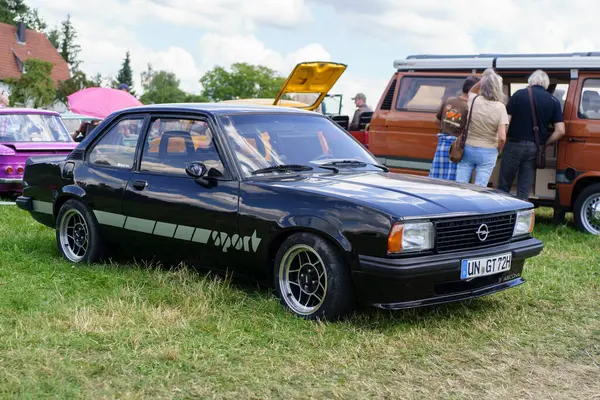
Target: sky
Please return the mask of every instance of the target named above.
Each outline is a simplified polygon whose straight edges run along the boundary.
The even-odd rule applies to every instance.
[[[357,92],[366,93],[368,106],[375,107],[393,72],[393,61],[411,54],[449,54],[579,52],[600,50],[600,3],[589,0],[573,0],[569,3],[557,0],[364,0],[77,0],[28,0],[27,5],[38,9],[49,25],[58,25],[69,13],[79,36],[81,69],[90,76],[100,73],[106,76],[116,76],[126,51],[130,50],[136,91],[141,93],[140,74],[150,62],[156,70],[163,69],[173,72],[180,78],[182,90],[198,93],[202,90],[199,80],[205,72],[218,65],[226,68],[236,61],[268,66],[286,77],[299,61],[332,61],[346,64],[348,68],[330,92],[342,94],[344,98],[343,114],[352,114],[355,108],[351,99]]]

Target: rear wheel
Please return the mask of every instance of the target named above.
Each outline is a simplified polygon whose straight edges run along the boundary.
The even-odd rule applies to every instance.
[[[330,243],[318,235],[307,233],[297,233],[286,239],[281,246],[276,256],[275,263],[275,287],[283,305],[298,316],[308,319],[334,319],[346,316],[354,309],[355,299],[353,287],[348,270],[338,250]]]
[[[77,200],[72,199],[65,202],[60,209],[57,217],[56,226],[56,235],[57,245],[62,255],[69,261],[74,263],[91,262],[99,261],[104,252],[104,245],[98,231],[98,225],[96,220],[92,213],[84,204]]]
[[[600,184],[596,183],[586,188],[578,195],[574,205],[574,218],[577,228],[584,232],[590,233],[596,235],[600,235]]]

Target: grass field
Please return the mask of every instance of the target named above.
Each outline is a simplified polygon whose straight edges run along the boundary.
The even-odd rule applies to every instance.
[[[59,258],[52,230],[33,221],[29,215],[13,206],[1,206],[0,211],[0,398],[124,398],[209,398],[242,399],[258,398],[531,399],[600,399],[600,238],[578,233],[570,225],[552,227],[548,210],[539,210],[535,236],[545,241],[545,252],[525,264],[526,285],[481,299],[444,306],[397,312],[362,310],[347,321],[336,323],[307,322],[286,314],[271,292],[182,269],[169,270],[130,265],[73,266]]]

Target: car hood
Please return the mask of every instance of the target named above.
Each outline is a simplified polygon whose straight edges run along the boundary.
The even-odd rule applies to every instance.
[[[342,173],[338,174],[316,174],[268,182],[270,186],[287,187],[296,190],[342,198],[381,210],[396,217],[415,216],[431,216],[450,213],[469,214],[484,214],[510,211],[532,207],[529,203],[492,189],[411,175],[391,173]]]

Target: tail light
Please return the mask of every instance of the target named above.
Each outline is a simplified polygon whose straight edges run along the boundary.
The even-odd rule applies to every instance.
[[[24,168],[22,166],[18,166],[16,172],[17,170],[17,174],[21,174],[21,176],[24,172]]]
[[[12,166],[9,166],[5,167],[5,173],[7,174],[11,174],[15,171],[14,170]]]

